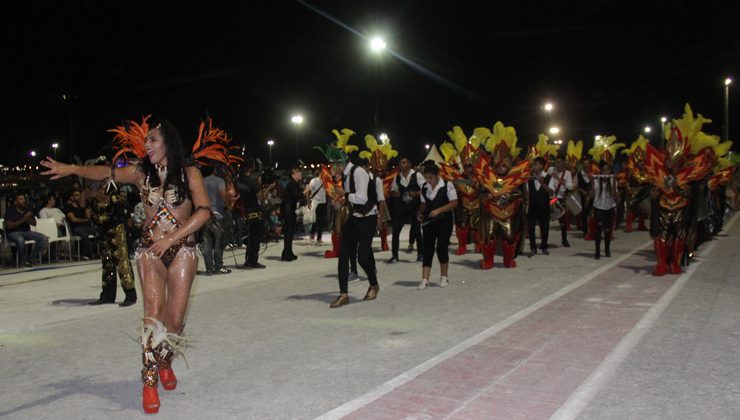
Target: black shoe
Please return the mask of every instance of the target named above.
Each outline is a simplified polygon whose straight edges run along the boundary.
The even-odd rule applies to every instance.
[[[251,263],[245,263],[244,265],[239,267],[239,268],[248,269],[262,269],[266,268],[266,266],[259,263],[249,264]]]
[[[542,249],[542,254],[545,255],[549,255],[549,250],[547,248],[543,248],[545,249]]]
[[[399,261],[398,257],[394,256],[392,256],[388,261],[387,259],[386,264],[394,264],[399,262]]]
[[[531,248],[530,251],[530,255],[529,253],[528,258],[530,258],[535,255],[537,254],[537,249],[535,248]]]
[[[227,274],[231,273],[231,270],[224,267],[222,267],[214,271],[214,274],[218,275],[223,274]]]
[[[566,240],[565,239],[562,243],[562,246],[565,247],[570,247],[570,245],[568,241]]]
[[[137,289],[133,288],[132,289],[124,291],[126,296],[124,301],[119,304],[119,306],[124,307],[126,307],[134,305],[137,301],[137,295],[136,290]]]
[[[605,251],[605,257],[611,257],[611,252],[609,251]]]
[[[32,267],[35,265],[32,262],[28,261],[24,261],[23,265],[26,267]]]
[[[421,254],[418,254],[417,257],[416,262],[423,262],[423,258]]]
[[[598,252],[597,251],[594,255],[594,259],[599,260],[600,258],[600,253]]]

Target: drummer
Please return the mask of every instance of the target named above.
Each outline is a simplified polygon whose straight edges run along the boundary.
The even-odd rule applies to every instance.
[[[550,176],[550,182],[549,186],[553,191],[552,198],[557,197],[558,201],[564,206],[564,202],[566,195],[572,192],[574,188],[573,177],[571,173],[567,168],[566,159],[562,154],[556,157],[555,165],[550,167],[548,171]],[[566,247],[570,247],[567,236],[567,232],[569,228],[571,215],[566,210],[558,220],[560,225],[562,246]]]

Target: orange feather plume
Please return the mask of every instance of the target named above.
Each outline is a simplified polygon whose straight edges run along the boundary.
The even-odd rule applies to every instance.
[[[127,154],[131,154],[140,159],[146,157],[145,143],[149,128],[148,121],[152,114],[142,117],[141,125],[134,121],[130,121],[128,127],[124,126],[117,126],[107,131],[115,134],[113,142],[113,146],[117,151],[111,162],[116,162],[118,158]]]

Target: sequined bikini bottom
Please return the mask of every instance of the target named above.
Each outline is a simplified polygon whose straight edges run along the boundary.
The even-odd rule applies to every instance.
[[[169,267],[181,248],[185,247],[191,249],[191,252],[196,253],[195,247],[196,245],[195,239],[191,236],[181,239],[180,240],[172,244],[159,258],[167,269]],[[140,241],[140,245],[136,251],[136,259],[140,258],[141,256],[154,257],[153,254],[149,253],[148,249],[154,242],[149,235],[143,235]]]

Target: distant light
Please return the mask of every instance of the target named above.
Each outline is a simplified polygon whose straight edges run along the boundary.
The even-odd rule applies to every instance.
[[[273,146],[275,142],[273,142],[275,141],[271,139],[267,141],[268,146]]]
[[[35,157],[36,155],[36,151],[31,151],[30,154],[31,157]]]
[[[559,127],[554,126],[549,129],[549,133],[554,135],[559,133],[560,131]]]
[[[558,139],[554,141],[555,144],[560,145],[564,142],[563,141],[562,139]]]
[[[304,122],[304,118],[302,115],[298,114],[293,116],[292,116],[291,120],[293,124],[299,125],[303,123]]]
[[[596,142],[597,141],[601,140],[602,136],[600,135],[596,135],[595,138]]]
[[[724,82],[725,86],[727,86],[731,85],[733,81],[732,78],[728,78],[730,77],[726,78]]]
[[[59,146],[59,144],[57,143],[53,143],[51,146],[52,148],[57,149]]]
[[[660,121],[664,124],[666,123],[668,119],[666,119],[668,118],[664,116],[660,118]]]
[[[650,133],[652,130],[653,129],[649,126],[645,126],[644,128],[644,132],[646,133]]]
[[[385,49],[387,45],[384,39],[380,37],[373,37],[370,42],[370,47],[373,51],[377,52],[381,52]]]
[[[428,150],[429,150],[431,146],[429,145],[431,144],[425,144],[425,149]]]
[[[387,143],[387,142],[389,138],[387,134],[385,133],[381,133],[379,136],[379,138],[383,144]]]
[[[554,105],[552,103],[548,102],[549,103],[545,103],[544,108],[545,111],[550,112],[554,109]]]

